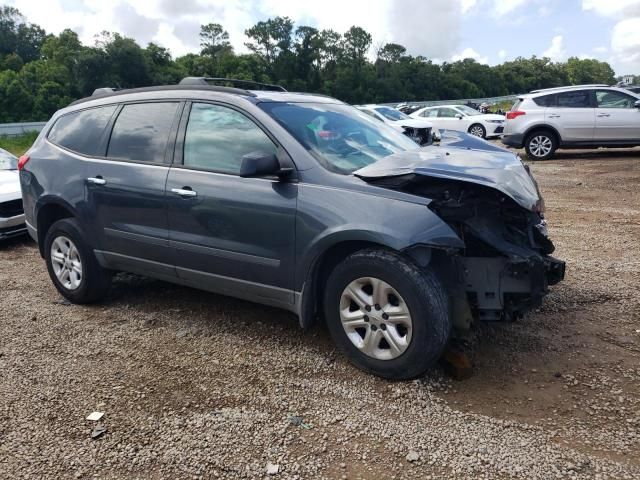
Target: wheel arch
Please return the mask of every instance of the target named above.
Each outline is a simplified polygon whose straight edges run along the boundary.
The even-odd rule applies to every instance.
[[[374,248],[387,250],[406,255],[422,267],[426,267],[431,260],[433,250],[441,251],[442,247],[438,246],[419,244],[399,249],[379,239],[361,238],[338,241],[330,245],[314,258],[307,271],[302,290],[298,295],[298,309],[300,326],[305,330],[309,329],[322,314],[322,298],[323,290],[326,280],[335,267],[343,260],[355,252],[366,249]]]
[[[530,136],[537,131],[542,131],[546,130],[551,132],[556,138],[557,144],[560,145],[562,141],[559,131],[554,127],[547,124],[538,124],[528,128],[525,132],[523,136],[523,141],[525,144]]]
[[[44,257],[44,240],[49,229],[56,221],[66,218],[77,218],[77,212],[69,204],[58,198],[42,198],[36,209],[36,223],[38,245],[41,257]]]

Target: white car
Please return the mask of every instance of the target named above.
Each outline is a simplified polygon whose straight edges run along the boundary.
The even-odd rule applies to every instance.
[[[19,175],[17,167],[18,159],[8,152],[0,148],[0,240],[26,233],[25,217],[24,215]]]
[[[400,111],[390,107],[381,105],[366,105],[355,107],[370,116],[375,118],[380,121],[405,134],[421,145],[432,144],[433,126],[432,122],[418,118],[413,118]]]
[[[438,106],[425,107],[414,112],[410,116],[417,119],[427,119],[438,129],[445,129],[466,132],[479,137],[484,138],[498,137],[503,133],[505,116],[494,114],[483,114],[476,110],[464,105],[442,105]]]

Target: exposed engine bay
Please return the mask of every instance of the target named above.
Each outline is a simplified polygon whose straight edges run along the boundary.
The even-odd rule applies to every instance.
[[[433,140],[432,128],[416,128],[407,126],[403,126],[403,134],[410,138],[420,145],[424,146],[432,144]]]
[[[536,184],[527,167],[513,154],[504,150],[483,152],[487,161],[478,160],[478,151],[468,153],[458,148],[444,150],[440,147],[429,147],[403,162],[396,158],[385,176],[383,162],[357,171],[356,175],[377,186],[401,191],[430,199],[428,207],[453,229],[465,245],[464,249],[437,253],[428,261],[447,285],[456,327],[467,328],[472,320],[515,320],[527,311],[539,306],[549,287],[564,279],[565,263],[551,256],[555,248],[548,236],[543,210],[544,205]]]

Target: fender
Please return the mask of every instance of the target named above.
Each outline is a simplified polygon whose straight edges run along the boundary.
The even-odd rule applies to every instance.
[[[327,192],[325,188],[312,185],[300,185],[298,199],[298,214],[296,224],[296,258],[295,291],[300,292],[314,264],[322,254],[335,245],[346,242],[362,242],[376,244],[398,251],[418,245],[425,245],[443,249],[459,249],[464,247],[464,243],[449,226],[425,205],[401,200],[394,200],[360,191],[333,189],[330,194],[333,201],[327,203]]]

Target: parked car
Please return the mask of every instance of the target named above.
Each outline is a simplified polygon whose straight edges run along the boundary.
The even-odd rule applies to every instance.
[[[432,143],[433,129],[432,123],[424,119],[415,119],[404,113],[391,107],[380,105],[366,105],[362,106],[355,106],[361,111],[401,132],[421,145],[426,145]]]
[[[517,148],[524,147],[529,158],[536,160],[550,159],[558,148],[630,147],[640,145],[640,95],[624,89],[605,85],[582,85],[532,91],[530,94],[520,96],[506,116],[505,133],[501,141],[506,145]]]
[[[189,78],[180,85],[127,90],[83,99],[55,113],[19,165],[28,231],[37,242],[54,285],[64,297],[77,304],[104,299],[113,271],[127,271],[289,310],[297,314],[304,329],[318,317],[324,318],[339,349],[359,368],[387,378],[404,379],[420,375],[437,360],[455,329],[468,328],[473,320],[512,320],[540,304],[549,287],[564,278],[564,263],[550,256],[554,248],[543,220],[543,201],[531,174],[515,154],[460,132],[447,133],[441,146],[421,147],[400,132],[331,97],[307,94],[249,90],[209,85],[207,79]]]
[[[0,240],[2,240],[26,233],[25,217],[24,217],[20,185],[17,166],[18,166],[18,159],[13,155],[0,147]]]
[[[499,137],[502,134],[505,118],[504,116],[495,114],[483,114],[476,110],[465,105],[441,105],[439,106],[425,107],[411,114],[412,118],[424,118],[429,120],[438,129],[445,129],[466,132],[478,137],[485,138]]]

